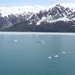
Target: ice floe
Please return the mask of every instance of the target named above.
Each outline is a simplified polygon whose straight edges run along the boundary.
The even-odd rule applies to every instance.
[[[64,51],[61,53],[65,54],[67,52]]]
[[[51,56],[47,57],[50,59],[51,59]]]
[[[43,40],[38,40],[35,42],[45,44],[45,41]]]
[[[19,40],[14,40],[16,42]]]
[[[53,56],[56,57],[58,57],[58,55]]]

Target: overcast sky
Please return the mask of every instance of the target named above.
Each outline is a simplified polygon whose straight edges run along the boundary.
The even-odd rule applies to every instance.
[[[17,6],[30,5],[35,5],[48,6],[55,3],[66,3],[70,2],[75,4],[75,0],[0,0],[0,7],[4,7]]]

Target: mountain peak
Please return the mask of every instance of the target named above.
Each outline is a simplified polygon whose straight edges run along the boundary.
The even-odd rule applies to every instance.
[[[8,25],[8,27],[21,22],[27,21],[28,24],[32,24],[39,25],[42,23],[46,23],[44,24],[49,23],[51,23],[61,21],[67,22],[65,21],[71,21],[75,20],[75,5],[72,3],[55,3],[55,4],[48,6],[41,6],[37,5],[33,6],[20,6],[6,7],[0,7],[0,23],[3,27],[4,26]]]
[[[69,7],[71,9],[75,8],[75,4],[69,2],[67,3],[56,3],[53,5],[58,5],[62,6],[66,8]]]
[[[14,14],[12,15],[21,14],[26,14],[24,13],[28,14],[29,12],[32,13],[39,13],[41,11],[47,10],[48,12],[49,9],[54,7],[55,6],[63,6],[64,8],[68,8],[67,7],[71,9],[75,9],[75,5],[72,3],[55,3],[55,4],[48,6],[42,6],[38,5],[32,6],[19,6],[5,7],[0,7],[0,13],[2,17],[3,17],[7,16],[8,18],[8,15]],[[15,11],[14,12],[14,10],[15,10]]]

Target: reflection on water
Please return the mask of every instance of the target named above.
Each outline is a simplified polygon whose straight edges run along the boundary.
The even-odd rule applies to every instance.
[[[14,32],[10,33],[9,32],[7,33],[1,32],[0,35],[0,75],[75,75],[75,66],[74,68],[75,64],[75,34],[69,33],[21,33],[17,32],[19,33]]]

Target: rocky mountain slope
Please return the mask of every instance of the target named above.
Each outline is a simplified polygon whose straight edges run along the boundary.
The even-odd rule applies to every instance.
[[[17,6],[11,7],[0,7],[0,30],[3,31],[1,30],[10,31],[59,31],[63,32],[68,31],[74,32],[75,30],[75,5],[71,3],[58,3],[54,4],[50,6],[38,6],[40,5],[32,6],[23,6],[15,7]]]

